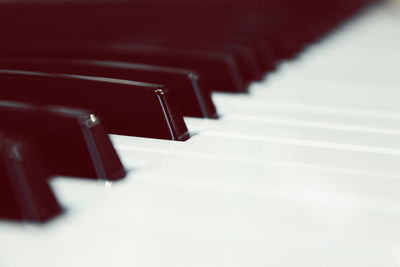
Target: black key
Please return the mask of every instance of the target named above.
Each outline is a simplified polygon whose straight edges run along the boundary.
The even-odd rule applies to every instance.
[[[17,69],[21,70],[41,72],[85,75],[114,78],[143,82],[155,83],[164,85],[170,90],[178,104],[183,115],[196,117],[217,118],[216,110],[211,98],[211,94],[202,89],[198,82],[198,75],[192,71],[172,68],[141,64],[136,64],[119,62],[84,60],[69,60],[38,58],[7,57],[0,59],[0,69]]]
[[[239,70],[238,63],[234,56],[229,53],[223,52],[211,51],[204,49],[164,47],[157,45],[144,45],[127,42],[116,42],[112,41],[102,42],[85,41],[72,39],[68,40],[59,40],[47,42],[42,42],[7,46],[3,45],[1,53],[8,56],[47,57],[69,59],[81,59],[102,60],[119,61],[133,63],[138,63],[193,70],[199,74],[204,90],[211,91],[246,92],[247,88]]]
[[[0,92],[0,99],[19,101],[24,101],[37,104],[46,104],[66,106],[90,109],[101,117],[107,131],[116,134],[130,135],[183,141],[190,137],[182,117],[172,99],[169,92],[164,86],[152,84],[132,82],[133,81],[79,75],[53,74],[7,70],[0,70],[0,86],[5,89]]]
[[[242,77],[238,63],[234,56],[229,53],[219,52],[202,49],[164,47],[156,45],[144,45],[127,42],[128,43],[112,43],[100,48],[99,56],[111,59],[117,58],[123,60],[132,62],[136,62],[183,68],[192,69],[200,75],[204,87],[210,91],[237,92],[247,92],[247,85]]]
[[[173,68],[142,64],[129,63],[112,61],[102,61],[80,60],[79,63],[89,67],[95,71],[99,68],[107,69],[107,73],[104,73],[104,76],[116,77],[123,79],[129,79],[151,83],[151,82],[165,85],[172,93],[174,98],[179,104],[181,112],[184,116],[211,118],[218,118],[217,111],[211,97],[211,92],[202,88],[202,80],[194,71]],[[112,74],[110,68],[112,68]]]
[[[89,111],[62,107],[57,107],[37,106],[20,102],[0,101],[0,130],[15,133],[26,135],[33,139],[45,158],[48,169],[49,175],[59,175],[88,178],[111,180],[117,180],[125,177],[125,171],[115,150],[108,136],[103,129],[100,119]]]
[[[196,31],[186,30],[182,30],[175,28],[161,28],[152,30],[152,34],[158,36],[165,38],[176,38],[188,40],[193,41],[206,42],[211,44],[226,45],[231,45],[233,44],[237,46],[244,47],[251,50],[254,57],[259,70],[264,73],[270,70],[275,66],[276,60],[273,54],[272,55],[272,50],[266,42],[260,42],[257,38],[253,38],[249,36],[245,36],[241,34],[232,34],[219,32],[215,33],[209,31],[201,28],[194,30]],[[145,34],[144,32],[139,34]]]
[[[3,219],[28,221],[41,222],[49,220],[60,213],[61,209],[47,181],[46,173],[44,162],[41,158],[41,154],[33,142],[28,138],[4,132],[0,132],[0,218]]]
[[[174,47],[183,49],[187,48],[196,49],[203,49],[216,52],[228,53],[232,55],[235,59],[242,77],[245,84],[249,83],[253,80],[258,80],[262,78],[262,73],[259,67],[254,53],[250,48],[239,44],[218,42],[206,39],[200,40],[201,39],[192,40],[188,38],[181,38],[170,36],[154,36],[154,34],[144,35],[135,34],[135,37],[120,38],[126,42],[138,44],[145,44],[160,45],[163,47]]]

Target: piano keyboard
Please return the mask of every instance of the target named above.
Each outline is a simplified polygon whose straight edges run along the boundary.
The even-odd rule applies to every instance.
[[[400,260],[400,117],[399,108],[400,16],[390,5],[383,3],[368,9],[316,43],[308,46],[296,58],[280,63],[276,70],[250,85],[248,94],[236,95],[221,92],[211,95],[220,116],[219,120],[184,117],[192,138],[184,142],[117,135],[109,135],[128,173],[127,178],[116,182],[74,179],[60,176],[51,179],[51,185],[64,212],[50,222],[39,224],[0,221],[0,267],[33,266],[230,266],[363,266],[400,266]]]

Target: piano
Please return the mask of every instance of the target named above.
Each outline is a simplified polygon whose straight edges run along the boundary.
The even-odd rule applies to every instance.
[[[58,175],[48,181],[63,212],[43,223],[3,219],[0,223],[0,267],[36,266],[175,266],[361,266],[400,266],[400,115],[399,111],[400,11],[395,3],[377,2],[365,6],[321,38],[305,45],[292,59],[281,55],[281,60],[259,80],[248,84],[244,92],[227,92],[229,88],[209,92],[218,114],[218,119],[213,116],[185,116],[184,120],[191,138],[181,141],[115,134],[108,135],[127,173],[123,179],[116,181],[105,179],[79,179]],[[12,62],[4,59],[0,63],[1,68]],[[21,40],[13,40],[17,52]]]

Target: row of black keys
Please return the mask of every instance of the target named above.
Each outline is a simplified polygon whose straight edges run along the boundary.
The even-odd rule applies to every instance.
[[[153,3],[49,4],[0,4],[0,25],[13,25],[2,32],[4,39],[0,45],[0,112],[0,149],[0,217],[19,220],[44,221],[58,214],[61,210],[47,183],[47,177],[57,175],[112,180],[124,178],[125,171],[107,135],[109,133],[184,141],[190,137],[182,116],[217,118],[217,113],[211,99],[212,91],[245,92],[249,83],[262,78],[265,73],[273,69],[277,61],[294,56],[304,45],[317,39],[338,23],[366,4],[369,0],[339,1],[328,0],[322,4],[313,0],[298,1],[286,0],[279,3],[272,1],[257,1],[213,3],[195,2]]]

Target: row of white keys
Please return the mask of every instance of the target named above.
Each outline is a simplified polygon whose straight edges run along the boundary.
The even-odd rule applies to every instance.
[[[26,226],[5,222],[0,222],[0,266],[11,267],[34,265],[51,266],[301,266],[400,266],[400,195],[399,117],[394,98],[398,95],[394,82],[365,90],[360,98],[360,87],[352,81],[332,82],[321,75],[317,81],[312,73],[325,73],[320,67],[325,61],[332,62],[331,54],[335,55],[338,68],[331,67],[339,74],[341,64],[345,64],[349,54],[359,51],[351,45],[380,29],[374,23],[392,25],[397,19],[391,19],[389,10],[382,8],[368,13],[339,31],[327,40],[309,49],[297,61],[285,63],[278,72],[271,74],[265,82],[253,85],[250,96],[214,95],[222,117],[216,121],[187,120],[190,130],[198,133],[186,143],[118,136],[111,136],[126,166],[131,172],[124,181],[111,184],[60,178],[52,181],[58,196],[66,209],[65,215],[44,226]],[[383,102],[373,102],[381,90],[386,95],[378,100],[388,99],[388,109]],[[346,89],[352,91],[346,97],[362,99],[344,101]],[[379,54],[379,44],[375,43],[371,53]],[[350,38],[347,50],[341,53],[346,38]],[[397,81],[392,71],[386,78]],[[391,34],[400,34],[392,26]]]

